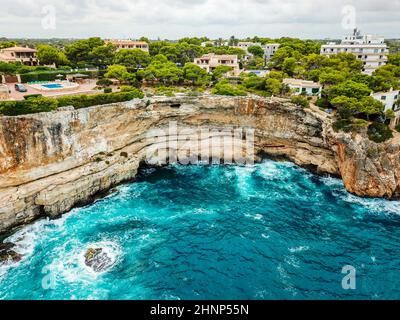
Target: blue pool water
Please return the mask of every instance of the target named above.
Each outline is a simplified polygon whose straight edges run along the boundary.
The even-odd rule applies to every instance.
[[[76,209],[55,221],[42,220],[22,229],[7,240],[15,242],[24,259],[16,265],[0,267],[0,299],[281,299],[357,299],[400,299],[400,203],[377,199],[362,199],[346,193],[340,180],[327,177],[318,177],[292,164],[266,161],[253,167],[193,166],[173,166],[157,170],[146,170],[136,182],[120,186],[113,194],[86,207]],[[97,274],[85,265],[83,256],[88,247],[103,247],[115,263],[108,271]],[[356,270],[356,289],[347,291],[342,288],[342,267],[351,264]]]
[[[54,83],[50,83],[48,84],[44,84],[40,85],[42,86],[49,89],[56,89],[63,88],[63,85],[62,84]]]

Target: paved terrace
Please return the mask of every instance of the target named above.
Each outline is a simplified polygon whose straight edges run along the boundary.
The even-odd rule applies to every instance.
[[[89,80],[86,82],[80,85],[78,89],[72,90],[62,90],[42,91],[32,88],[28,84],[24,84],[28,91],[26,92],[19,92],[15,90],[15,83],[10,83],[6,84],[11,92],[9,100],[23,100],[25,95],[36,94],[41,94],[46,97],[53,97],[67,95],[90,94],[101,93],[102,91],[93,89],[96,87],[96,80]]]

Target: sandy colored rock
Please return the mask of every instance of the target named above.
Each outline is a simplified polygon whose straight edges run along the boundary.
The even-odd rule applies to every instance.
[[[134,178],[141,163],[152,160],[158,165],[160,156],[173,154],[183,160],[188,154],[193,141],[201,141],[196,152],[190,154],[197,159],[219,157],[233,159],[248,159],[254,157],[259,160],[262,155],[279,159],[284,158],[316,172],[342,176],[346,187],[351,192],[364,196],[394,197],[399,196],[399,144],[396,139],[381,145],[371,142],[362,135],[353,137],[347,134],[337,134],[332,131],[330,116],[314,108],[303,109],[284,99],[272,98],[203,96],[205,97],[186,97],[145,99],[75,110],[68,108],[54,112],[14,117],[0,117],[0,233],[43,216],[55,217],[78,205],[89,203],[99,194],[120,183]],[[229,140],[230,132],[235,128],[254,128],[254,154],[246,149],[235,147],[244,141],[239,135]],[[172,134],[168,131],[171,122],[176,123],[181,132]],[[166,145],[166,141],[172,138],[176,139],[176,146]],[[158,150],[156,158],[148,157],[154,149]],[[154,141],[148,135],[159,130]],[[222,145],[230,145],[229,152],[222,150]],[[202,136],[204,129],[209,129],[208,135]],[[206,147],[209,142],[213,142],[213,148]]]

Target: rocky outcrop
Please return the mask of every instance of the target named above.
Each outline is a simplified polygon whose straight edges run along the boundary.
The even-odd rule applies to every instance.
[[[237,98],[205,96],[201,97],[190,97],[146,99],[76,110],[67,108],[54,112],[14,117],[0,117],[0,233],[43,216],[54,217],[76,206],[92,201],[97,194],[106,190],[117,184],[134,178],[142,161],[160,164],[177,159],[184,163],[206,159],[232,161],[257,159],[264,154],[272,157],[289,159],[297,164],[311,169],[316,172],[343,176],[347,189],[359,195],[394,196],[398,194],[398,175],[396,153],[398,149],[395,144],[384,149],[391,154],[388,162],[378,153],[375,159],[369,154],[369,142],[335,134],[331,129],[329,116],[315,108],[303,109],[283,99],[273,98],[268,99],[244,97]],[[356,155],[360,148],[368,158],[361,164]],[[254,150],[248,147],[254,143]]]
[[[366,132],[352,133],[335,133],[330,128],[327,135],[329,144],[334,151],[337,159],[338,167],[346,189],[350,192],[360,196],[392,198],[400,198],[400,136],[396,133],[395,138],[383,143],[375,143],[368,139]]]

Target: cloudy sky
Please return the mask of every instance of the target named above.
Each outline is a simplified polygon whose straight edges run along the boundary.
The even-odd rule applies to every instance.
[[[212,38],[235,36],[244,37],[257,35],[270,37],[293,36],[304,38],[337,38],[347,33],[354,23],[366,33],[379,34],[389,38],[400,38],[400,0],[223,0],[11,0],[0,0],[0,37],[48,38],[55,37],[80,38],[92,36],[98,36],[110,38],[136,38],[143,35],[150,38],[175,39],[186,36],[208,36]]]

